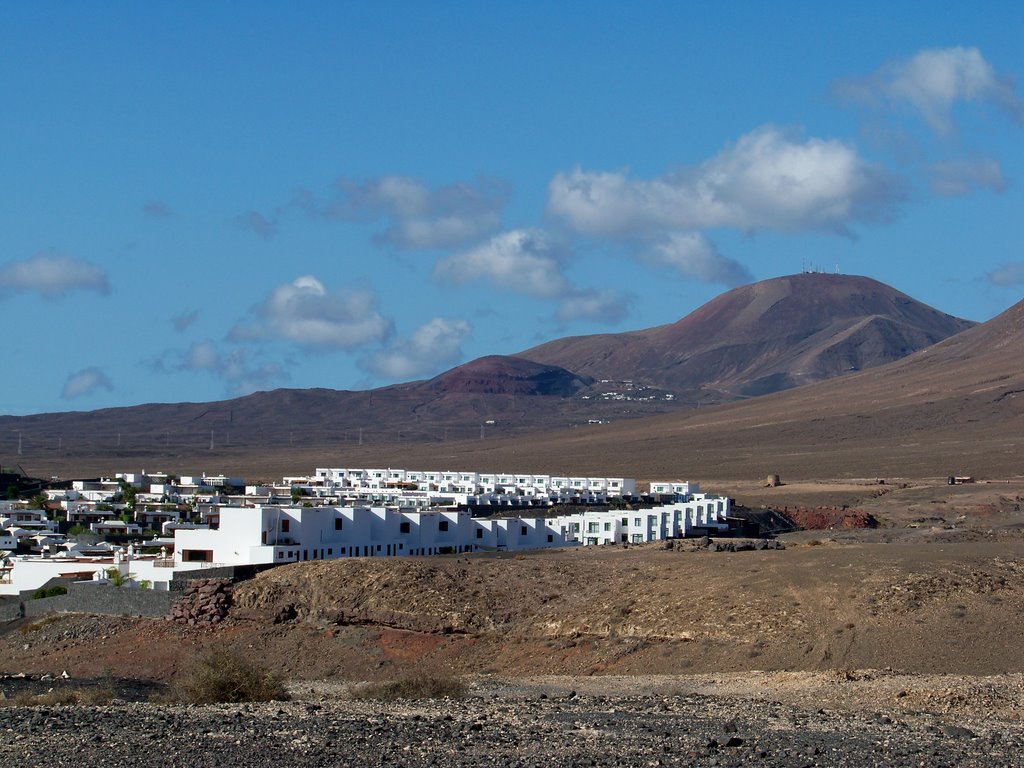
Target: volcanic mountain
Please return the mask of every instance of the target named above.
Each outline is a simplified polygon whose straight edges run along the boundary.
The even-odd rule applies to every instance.
[[[558,340],[515,356],[488,356],[466,363],[430,379],[359,392],[324,389],[282,389],[214,403],[154,404],[94,411],[0,418],[1,451],[10,465],[15,444],[25,467],[42,475],[80,466],[119,468],[135,463],[201,469],[213,462],[224,468],[303,451],[318,452],[324,462],[333,454],[378,446],[409,447],[459,440],[519,436],[543,431],[614,422],[738,399],[875,366],[900,357],[971,325],[925,306],[869,278],[808,274],[761,282],[726,293],[676,323],[640,331]]]
[[[886,364],[971,327],[973,323],[937,311],[884,284],[866,277],[806,273],[772,279],[737,288],[716,298],[674,323],[633,332],[562,338],[522,352],[519,357],[561,367],[598,379],[623,379],[672,391],[681,403],[718,403],[772,392]]]
[[[569,431],[458,448],[454,445],[439,461],[447,466],[506,467],[519,456],[530,455],[529,467],[553,467],[568,473],[589,471],[631,476],[747,480],[778,472],[784,479],[831,478],[941,477],[960,474],[1004,478],[1024,474],[1024,300],[993,319],[890,364],[811,385],[716,407],[615,423],[597,430]],[[393,458],[414,463],[419,456],[405,454]]]

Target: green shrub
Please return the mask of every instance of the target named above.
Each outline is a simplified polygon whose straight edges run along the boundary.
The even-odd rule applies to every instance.
[[[172,698],[183,703],[205,704],[287,700],[289,696],[281,676],[268,670],[237,652],[218,647],[209,650],[181,672],[172,684]]]
[[[405,699],[424,699],[461,698],[467,694],[469,688],[461,677],[419,673],[394,680],[377,683],[366,683],[356,687],[351,694],[358,699],[382,699],[386,700]]]
[[[66,587],[62,586],[55,586],[47,588],[41,587],[34,591],[32,595],[33,599],[40,599],[67,594],[68,591]]]

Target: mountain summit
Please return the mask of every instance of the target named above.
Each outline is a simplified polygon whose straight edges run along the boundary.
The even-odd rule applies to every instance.
[[[806,273],[767,280],[728,291],[674,323],[638,331],[562,338],[519,353],[519,357],[567,369],[577,374],[599,379],[630,380],[635,383],[675,391],[681,404],[709,404],[769,393],[889,363],[971,327],[975,323],[944,314],[876,280],[858,276]]]

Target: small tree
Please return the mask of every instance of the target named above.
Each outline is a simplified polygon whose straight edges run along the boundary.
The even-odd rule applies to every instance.
[[[47,501],[47,497],[42,494],[37,494],[31,498],[29,504],[30,508],[35,509],[44,509]]]
[[[122,481],[121,492],[123,501],[130,512],[134,514],[136,508],[137,498],[137,489],[129,483]]]

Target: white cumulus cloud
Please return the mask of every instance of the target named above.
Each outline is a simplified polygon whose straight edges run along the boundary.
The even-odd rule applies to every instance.
[[[657,243],[642,256],[646,261],[671,267],[686,276],[704,282],[719,283],[732,287],[754,281],[748,269],[738,262],[721,254],[714,245],[702,234],[693,232],[685,233],[671,233],[663,240]]]
[[[561,269],[567,253],[561,243],[543,230],[535,229],[515,229],[498,234],[475,248],[449,256],[436,262],[433,276],[440,281],[450,281],[459,285],[479,279],[489,279],[499,288],[544,298],[556,297],[566,290],[566,279]]]
[[[470,325],[465,320],[435,317],[415,330],[409,337],[396,339],[386,348],[362,362],[363,367],[380,377],[392,380],[406,380],[435,373],[457,362],[462,356],[462,344],[471,332]]]
[[[632,179],[623,171],[592,172],[579,169],[558,173],[549,184],[548,210],[584,235],[618,237],[649,236],[652,232],[727,227],[745,231],[764,230],[784,231],[825,230],[845,231],[851,222],[887,216],[901,196],[897,183],[884,169],[863,159],[851,145],[835,139],[799,138],[774,126],[765,126],[745,135],[701,165],[651,179]]]
[[[424,250],[458,247],[480,239],[498,230],[501,225],[501,212],[509,197],[509,185],[504,181],[487,180],[472,184],[463,182],[432,188],[416,178],[392,175],[357,182],[343,177],[337,183],[340,199],[322,206],[317,204],[308,193],[300,194],[294,202],[313,214],[335,219],[386,220],[388,225],[375,239],[403,249]]]
[[[110,288],[106,271],[91,262],[69,256],[50,253],[39,253],[27,259],[0,264],[0,295],[7,292],[35,292],[47,297],[57,297],[76,290],[89,290],[107,294]]]
[[[999,75],[977,48],[957,46],[922,50],[910,58],[889,62],[867,77],[842,81],[835,87],[839,95],[867,103],[880,103],[892,106],[910,106],[937,134],[949,134],[955,128],[951,112],[957,102],[993,105],[1005,111],[1018,121],[1024,119],[1024,103],[1016,92],[1015,84],[1010,77]]]
[[[100,390],[112,391],[113,384],[105,373],[97,367],[89,367],[69,376],[63,387],[62,397],[69,400],[92,394]]]
[[[371,291],[345,289],[329,293],[322,283],[313,276],[301,276],[291,282],[277,287],[261,304],[254,308],[255,321],[237,324],[228,335],[233,340],[248,340],[266,338],[280,338],[309,347],[351,349],[370,343],[384,341],[392,332],[392,323],[375,309],[376,299]]]

